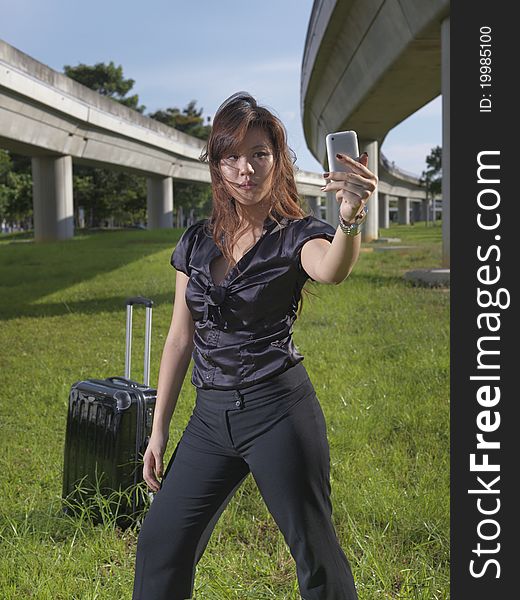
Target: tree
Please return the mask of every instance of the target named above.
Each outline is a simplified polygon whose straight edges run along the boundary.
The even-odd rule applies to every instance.
[[[8,186],[8,177],[12,167],[11,157],[7,151],[0,149],[0,221],[7,216],[8,209],[10,201],[10,190]]]
[[[427,169],[422,174],[422,179],[429,184],[429,189],[432,194],[440,194],[442,190],[442,147],[437,146],[431,150],[430,154],[426,157]]]
[[[13,156],[8,152],[4,150],[0,150],[0,222],[4,219],[9,223],[18,223],[28,227],[32,214],[32,179],[28,160],[25,158]]]
[[[10,154],[6,150],[0,149],[0,183],[5,184],[8,173],[12,170],[12,160]]]
[[[420,180],[421,185],[425,186],[426,192],[426,196],[427,206],[429,206],[430,200],[434,203],[437,195],[441,194],[442,190],[442,149],[439,145],[431,149],[430,154],[426,157],[427,169],[423,171]]]
[[[74,199],[76,218],[76,225],[78,224],[79,210],[80,205],[85,211],[86,227],[94,227],[101,226],[108,222],[118,226],[134,224],[145,220],[146,204],[146,182],[144,177],[128,172],[88,167],[81,165],[74,165]]]
[[[161,122],[173,128],[200,139],[207,140],[211,129],[211,125],[204,125],[204,120],[202,116],[203,108],[196,109],[196,100],[191,100],[186,107],[181,111],[175,107],[157,111],[146,116]]]
[[[98,63],[92,66],[81,63],[74,67],[67,65],[64,66],[64,72],[66,76],[89,88],[122,104],[139,112],[143,113],[146,106],[139,106],[139,99],[137,94],[130,96],[126,96],[133,88],[135,81],[132,79],[125,79],[123,75],[123,69],[121,65],[116,67],[113,61],[107,64],[103,63]]]

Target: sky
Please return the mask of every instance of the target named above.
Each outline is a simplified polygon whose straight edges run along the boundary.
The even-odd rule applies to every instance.
[[[222,101],[236,91],[245,90],[280,117],[287,129],[289,144],[297,155],[297,166],[304,170],[322,172],[322,167],[306,147],[300,112],[300,74],[306,33],[314,0],[264,0],[255,3],[236,0],[150,0],[138,2],[134,0],[81,0],[19,0],[3,4],[0,25],[0,38],[33,58],[60,72],[64,65],[107,63],[111,61],[123,67],[124,77],[136,80],[132,93],[138,93],[140,103],[146,106],[145,114],[170,107],[184,108],[193,99],[206,116],[212,116]],[[425,167],[425,158],[433,147],[441,144],[441,100],[439,96],[389,132],[381,148],[386,157],[401,169],[420,176]]]

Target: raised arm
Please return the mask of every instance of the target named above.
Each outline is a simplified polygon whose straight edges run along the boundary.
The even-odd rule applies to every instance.
[[[163,458],[169,436],[169,426],[187,370],[189,366],[193,349],[194,323],[185,300],[186,287],[189,280],[188,276],[177,270],[173,313],[170,328],[164,346],[160,366],[157,389],[157,397],[154,414],[152,433],[144,457],[143,477],[152,491],[158,491],[160,487],[159,478],[163,476],[164,471]]]
[[[361,243],[360,235],[348,236],[338,227],[332,242],[318,238],[310,240],[302,246],[301,255],[301,260],[303,268],[314,280],[322,283],[335,284],[341,283],[351,272],[358,259]],[[376,188],[378,181],[377,177],[367,168],[368,156],[365,154],[355,160],[345,155],[337,155],[338,159],[345,164],[345,172],[324,173],[324,177],[331,180],[321,189],[325,191],[335,191],[337,200],[340,205],[339,210],[343,219],[349,223],[354,223],[357,216],[362,213],[368,200]]]

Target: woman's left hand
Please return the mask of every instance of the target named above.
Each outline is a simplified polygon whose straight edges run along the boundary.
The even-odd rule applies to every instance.
[[[348,222],[353,222],[358,215],[362,213],[367,202],[375,190],[378,183],[378,177],[367,168],[368,160],[368,155],[364,152],[359,158],[354,159],[344,154],[336,154],[338,160],[345,165],[345,171],[324,173],[324,177],[331,180],[322,188],[322,191],[336,191],[336,198],[340,206],[340,213],[343,219]]]

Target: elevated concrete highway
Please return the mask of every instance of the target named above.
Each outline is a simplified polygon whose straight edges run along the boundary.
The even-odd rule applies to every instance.
[[[128,170],[147,177],[148,228],[173,227],[173,180],[210,183],[209,167],[198,160],[205,142],[147,117],[89,89],[53,70],[0,40],[0,147],[32,158],[34,217],[35,237],[37,241],[69,238],[74,233],[73,210],[72,162],[93,166]],[[321,174],[300,171],[297,176],[298,190],[312,209],[319,210],[319,198],[324,196],[320,189],[323,184]]]
[[[148,228],[173,227],[173,180],[210,182],[209,168],[198,160],[205,142],[142,115],[73,81],[0,40],[0,147],[32,158],[34,225],[36,241],[66,239],[74,234],[72,168],[73,162],[94,166],[128,170],[147,177]],[[416,220],[426,219],[424,205],[424,191],[414,178],[397,182],[396,173],[380,173],[380,191],[387,194],[387,202],[382,204],[381,222],[387,222],[389,218],[388,204],[392,197],[398,202],[399,222],[408,223],[411,215]],[[323,184],[321,173],[298,171],[296,178],[298,191],[315,214],[333,223],[337,210],[336,200],[328,198],[320,189]]]
[[[391,183],[379,155],[379,149],[389,131],[442,92],[443,106],[443,263],[449,263],[449,0],[316,0],[313,6],[305,44],[301,78],[301,111],[305,136],[309,148],[319,162],[326,168],[325,135],[330,132],[352,129],[358,133],[361,149],[369,153],[369,167],[378,174],[381,182],[379,190],[370,201],[372,206],[365,229],[366,241],[377,238],[379,226],[386,227],[386,222],[378,223],[385,212],[379,205],[379,199],[389,192],[382,180]],[[404,177],[393,177],[395,187],[409,188],[411,182]],[[411,190],[400,198],[413,198]]]

